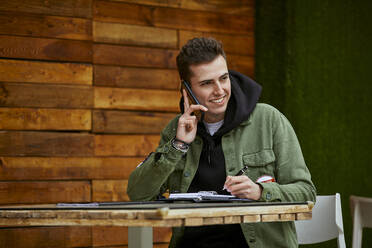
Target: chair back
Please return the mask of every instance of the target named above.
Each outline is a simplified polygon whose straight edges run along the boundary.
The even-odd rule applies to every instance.
[[[340,194],[336,193],[335,195],[317,196],[315,205],[312,211],[312,219],[310,220],[295,221],[295,225],[299,244],[311,244],[324,242],[333,239],[337,238],[339,248],[344,248],[346,247],[344,235],[343,222],[341,207],[341,201]]]
[[[365,197],[361,197],[352,195],[350,197],[350,204],[351,212],[353,220],[353,232],[352,247],[355,248],[361,248],[362,246],[362,232],[363,227],[367,227],[371,228],[372,226],[372,198]]]

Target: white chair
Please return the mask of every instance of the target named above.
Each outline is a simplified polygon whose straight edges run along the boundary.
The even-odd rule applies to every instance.
[[[352,247],[355,248],[361,248],[362,246],[362,231],[363,227],[367,227],[371,228],[372,226],[372,198],[364,197],[360,197],[351,195],[350,198],[350,206],[353,219],[353,230]]]
[[[338,248],[346,248],[345,242],[342,215],[340,194],[336,193],[335,195],[323,196],[317,196],[315,205],[312,211],[312,220],[295,221],[295,225],[299,244],[311,244],[323,242],[333,239],[337,238]]]

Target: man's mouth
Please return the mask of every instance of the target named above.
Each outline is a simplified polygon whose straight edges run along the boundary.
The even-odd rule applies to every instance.
[[[226,96],[227,95],[224,95],[220,97],[215,99],[209,100],[213,103],[221,103],[224,99]]]

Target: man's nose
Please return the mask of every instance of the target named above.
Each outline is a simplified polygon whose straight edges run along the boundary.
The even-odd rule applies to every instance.
[[[215,92],[215,94],[223,94],[224,90],[223,92],[223,88],[220,82],[218,80],[215,84],[214,90]]]

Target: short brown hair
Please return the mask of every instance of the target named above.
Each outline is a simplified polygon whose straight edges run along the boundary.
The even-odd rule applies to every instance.
[[[194,38],[188,41],[181,49],[176,59],[178,71],[181,79],[189,81],[191,76],[190,65],[195,65],[207,62],[211,62],[219,55],[223,56],[226,61],[226,56],[222,46],[222,43],[212,38],[199,37],[201,38]]]

